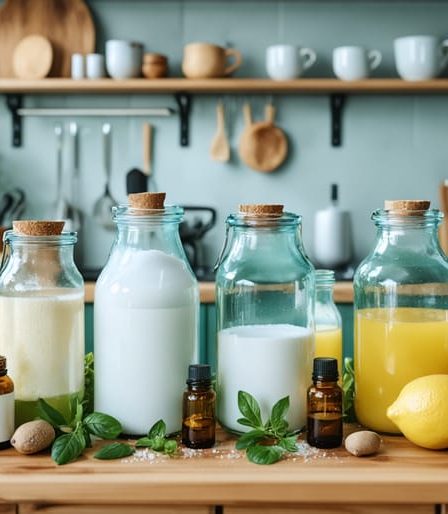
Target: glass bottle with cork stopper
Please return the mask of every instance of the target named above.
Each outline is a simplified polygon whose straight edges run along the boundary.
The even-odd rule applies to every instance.
[[[203,449],[212,447],[215,443],[215,408],[216,394],[212,387],[211,374],[211,369],[209,365],[190,365],[187,383],[187,389],[184,393],[183,398],[182,442],[189,448],[198,449]]]
[[[342,444],[343,430],[343,393],[337,382],[338,380],[338,364],[336,359],[332,358],[315,358],[313,368],[313,385],[308,389],[307,398],[307,440],[310,445],[319,448],[336,448]]]
[[[15,425],[14,420],[14,413],[15,409],[14,404],[14,383],[7,373],[7,362],[5,357],[0,355],[0,449],[4,449],[10,447],[10,440],[14,432]]]
[[[241,417],[238,406],[238,391],[247,391],[259,401],[264,419],[270,415],[270,408],[281,398],[290,396],[288,420],[291,431],[298,431],[306,425],[306,408],[304,401],[312,369],[312,361],[314,354],[314,268],[304,253],[301,235],[301,216],[283,211],[283,205],[256,204],[252,205],[241,205],[238,212],[227,217],[227,237],[218,265],[216,280],[218,345],[217,373],[218,419],[222,426],[232,432],[241,433],[247,429],[236,421]]]
[[[183,208],[165,204],[165,193],[136,193],[128,196],[129,204],[113,207],[113,219],[117,226],[116,237],[108,260],[97,282],[94,307],[95,347],[95,410],[109,413],[121,421],[124,434],[139,436],[144,434],[159,418],[165,421],[168,433],[180,432],[182,424],[182,392],[187,376],[188,365],[198,361],[199,290],[197,281],[187,260],[179,235],[179,225],[183,218]],[[121,385],[117,388],[117,376]]]
[[[386,415],[387,408],[394,402],[403,387],[412,380],[421,376],[448,373],[448,260],[441,249],[438,236],[438,228],[443,216],[438,210],[430,209],[430,202],[421,200],[396,200],[385,202],[385,208],[374,211],[372,218],[377,228],[376,246],[359,266],[354,277],[355,337],[354,355],[355,359],[355,409],[358,420],[365,426],[373,430],[389,433],[400,433],[399,429]]]
[[[84,384],[84,282],[74,262],[73,253],[77,237],[75,232],[63,231],[64,221],[21,220],[13,222],[13,229],[6,232],[4,236],[5,245],[0,276],[0,353],[7,356],[10,375],[15,384],[15,421],[17,425],[36,419],[38,398],[43,398],[68,419],[70,415],[70,405],[73,400],[82,397]]]

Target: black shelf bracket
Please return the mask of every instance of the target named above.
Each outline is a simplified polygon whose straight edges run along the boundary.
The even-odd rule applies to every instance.
[[[180,126],[180,145],[183,147],[189,146],[189,125],[192,101],[192,95],[184,92],[180,92],[175,95],[175,98],[179,108]]]
[[[13,147],[22,147],[22,117],[17,111],[22,108],[23,100],[23,95],[19,94],[7,94],[6,97],[6,103],[9,110],[11,114],[12,122],[12,143]]]
[[[342,146],[342,114],[344,107],[346,99],[346,94],[333,94],[330,96],[331,116],[331,143],[333,147],[338,147]]]

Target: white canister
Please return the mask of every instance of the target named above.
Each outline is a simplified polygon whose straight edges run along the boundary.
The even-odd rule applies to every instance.
[[[71,57],[71,78],[75,80],[79,80],[85,78],[86,74],[85,73],[85,60],[84,55],[79,53],[74,53]]]
[[[141,43],[119,40],[110,40],[106,42],[106,66],[108,74],[115,79],[122,79],[139,77],[141,73],[143,53],[143,46]]]
[[[105,77],[105,71],[104,56],[101,54],[88,54],[86,57],[86,74],[88,79],[99,79]]]

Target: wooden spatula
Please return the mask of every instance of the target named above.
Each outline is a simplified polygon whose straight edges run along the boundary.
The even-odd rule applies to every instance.
[[[225,128],[225,120],[224,105],[220,100],[217,105],[216,111],[217,115],[217,131],[212,141],[210,151],[211,158],[216,161],[223,162],[229,161],[230,157],[230,148]]]

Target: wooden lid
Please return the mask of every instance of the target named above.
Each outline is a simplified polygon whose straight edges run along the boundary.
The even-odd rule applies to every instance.
[[[53,236],[61,234],[65,223],[64,221],[33,220],[21,220],[19,221],[13,221],[13,226],[14,232],[21,235],[34,236]]]
[[[240,204],[239,209],[239,213],[247,215],[256,216],[281,216],[283,213],[284,206],[280,204]]]
[[[430,206],[430,201],[422,200],[386,200],[384,204],[384,208],[389,211],[396,213],[407,215],[411,215],[420,213],[428,210]]]
[[[166,193],[162,192],[155,193],[146,192],[142,193],[136,193],[128,195],[129,204],[131,208],[140,209],[159,209],[157,210],[164,209],[164,204]]]
[[[167,56],[157,53],[145,53],[143,57],[143,63],[166,63],[167,61]]]

